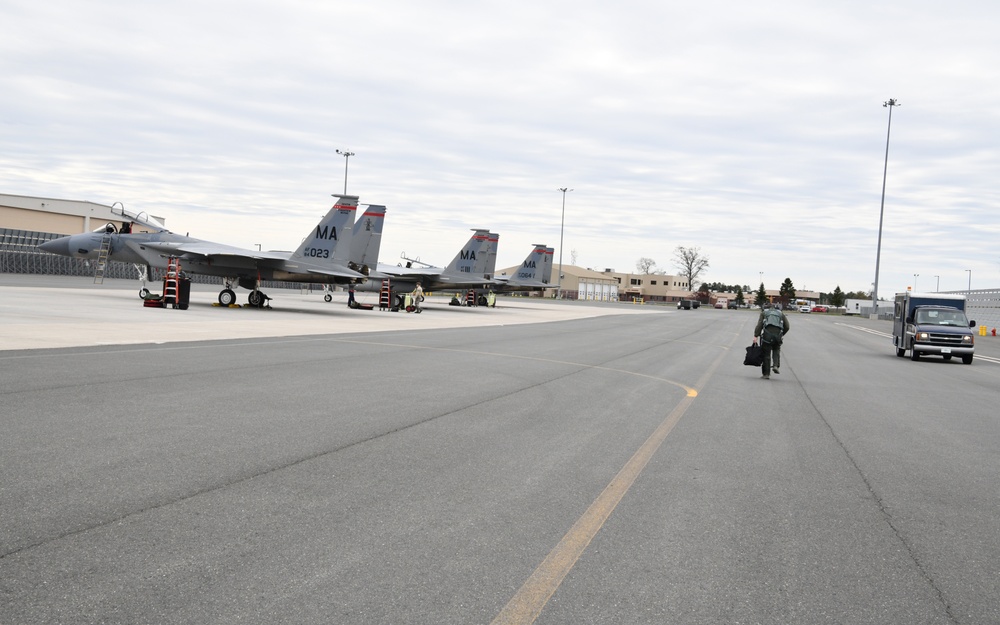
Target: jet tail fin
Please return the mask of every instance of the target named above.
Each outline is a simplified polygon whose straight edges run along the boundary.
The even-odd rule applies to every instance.
[[[544,255],[545,259],[541,278],[541,282],[545,284],[552,284],[552,274],[554,263],[553,264],[554,254],[554,247],[545,247]]]
[[[497,254],[499,234],[490,232],[488,235],[488,239],[486,247],[486,260],[485,267],[482,275],[486,278],[491,279],[495,276],[497,258]]]
[[[351,243],[351,249],[350,260],[353,266],[363,273],[367,274],[364,268],[372,269],[377,266],[386,207],[381,205],[369,205],[354,225]]]
[[[521,284],[534,285],[549,284],[551,280],[552,268],[552,258],[555,248],[550,248],[543,244],[534,244],[533,248],[516,273],[514,282]]]
[[[469,240],[442,273],[448,274],[469,275],[475,275],[477,269],[481,276],[485,271],[488,253],[487,248],[489,240],[489,232],[485,229],[473,229],[474,233]]]
[[[351,248],[351,237],[359,196],[335,195],[338,199],[321,221],[309,233],[291,257],[316,264],[326,264],[331,261],[341,261],[346,267]]]

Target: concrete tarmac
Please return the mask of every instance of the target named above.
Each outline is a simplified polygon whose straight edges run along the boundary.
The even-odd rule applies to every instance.
[[[319,287],[313,292],[282,289],[267,290],[270,308],[256,309],[245,305],[247,290],[237,289],[241,308],[223,308],[217,305],[218,286],[193,284],[190,306],[186,310],[144,307],[138,296],[139,281],[107,280],[98,286],[91,278],[0,274],[0,350],[176,342],[180,341],[230,339],[507,325],[588,318],[608,314],[647,314],[665,311],[666,307],[586,302],[556,302],[539,298],[498,296],[495,308],[449,306],[450,294],[428,296],[421,314],[378,310],[378,293],[356,293],[357,302],[376,305],[374,310],[348,309],[346,291],[332,292],[333,301],[327,304]],[[159,293],[158,285],[151,285],[151,290]]]
[[[32,310],[64,305],[41,320],[57,335],[82,333],[77,347],[0,350],[0,624],[325,624],[416,623],[621,624],[838,623],[891,625],[1000,623],[999,423],[995,410],[1000,371],[994,340],[979,340],[973,365],[931,359],[913,362],[894,356],[886,322],[793,313],[779,373],[767,380],[741,362],[757,316],[753,312],[534,303],[491,310],[436,307],[420,315],[355,311],[305,297],[294,306],[275,293],[274,310],[214,309],[215,290],[198,293],[189,311],[142,309],[134,289],[57,288],[54,296],[32,287],[3,285],[0,297],[21,302],[0,312],[28,328]],[[517,319],[532,321],[466,327],[420,326],[450,319]],[[271,318],[288,327],[253,336],[253,323]],[[152,333],[162,320],[183,324],[165,337]],[[354,323],[374,323],[373,330],[342,332]],[[219,338],[231,323],[246,337]],[[192,338],[208,324],[210,341]],[[98,328],[125,335],[101,337]]]

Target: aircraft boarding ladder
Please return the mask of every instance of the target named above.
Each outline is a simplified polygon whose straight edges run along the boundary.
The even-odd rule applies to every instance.
[[[174,308],[177,308],[179,303],[179,290],[180,268],[179,258],[174,257],[170,257],[167,264],[166,273],[164,279],[163,300],[164,306],[170,305]]]
[[[103,281],[110,252],[111,244],[112,240],[110,232],[105,232],[102,239],[98,257],[95,268],[94,284],[103,284]]]
[[[384,279],[381,286],[379,300],[379,310],[391,310],[392,307],[391,296],[392,298],[390,280],[388,279]]]

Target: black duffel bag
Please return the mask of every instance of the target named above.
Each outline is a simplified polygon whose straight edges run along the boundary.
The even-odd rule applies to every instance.
[[[762,366],[764,357],[763,347],[760,345],[755,343],[746,348],[746,355],[743,364],[749,366]]]

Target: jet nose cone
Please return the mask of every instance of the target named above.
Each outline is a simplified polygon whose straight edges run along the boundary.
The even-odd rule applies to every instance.
[[[40,249],[46,252],[66,256],[72,256],[69,247],[69,241],[70,237],[63,237],[48,241],[37,246]]]

